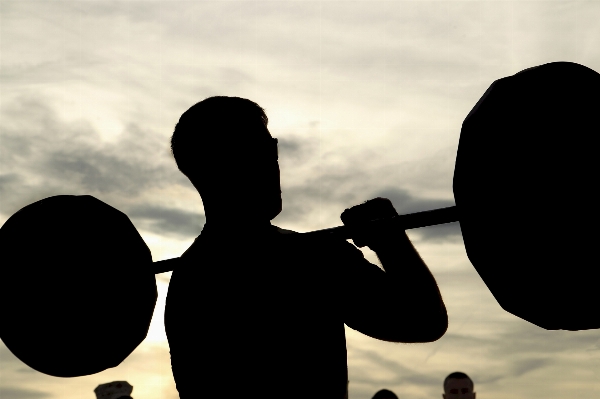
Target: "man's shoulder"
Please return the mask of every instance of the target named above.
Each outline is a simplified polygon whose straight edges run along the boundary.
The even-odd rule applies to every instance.
[[[305,235],[299,232],[274,226],[278,234],[282,237],[292,237],[290,243],[294,243],[301,246],[310,252],[316,251],[324,255],[330,255],[335,257],[344,256],[356,260],[364,260],[364,256],[360,250],[346,240],[340,239],[317,237],[311,237],[310,234]]]

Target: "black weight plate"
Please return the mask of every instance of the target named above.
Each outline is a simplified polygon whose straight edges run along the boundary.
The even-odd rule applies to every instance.
[[[126,215],[92,196],[60,195],[46,198],[24,207],[8,219],[0,230],[0,252],[4,286],[0,293],[2,320],[0,327],[0,337],[13,354],[33,369],[52,376],[65,377],[89,375],[120,364],[146,337],[157,297],[157,292],[150,250]]]
[[[531,68],[494,82],[468,115],[462,126],[453,182],[454,195],[460,216],[460,223],[468,257],[498,302],[506,311],[548,330],[579,330],[600,328],[600,313],[595,310],[598,302],[596,270],[596,245],[598,234],[595,228],[599,221],[596,184],[598,175],[596,137],[599,131],[600,99],[600,75],[587,67],[571,62],[554,62]]]

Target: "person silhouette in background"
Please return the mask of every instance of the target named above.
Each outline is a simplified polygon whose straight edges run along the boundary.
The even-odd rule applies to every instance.
[[[398,399],[397,395],[393,392],[389,390],[385,389],[382,389],[375,393],[375,395],[371,398],[374,399]]]
[[[474,383],[468,375],[462,372],[453,372],[446,377],[443,384],[444,390],[443,399],[476,399],[476,394],[474,391]]]
[[[97,399],[134,399],[130,396],[134,388],[126,381],[113,381],[113,382],[102,384],[97,386],[94,390]]]
[[[429,342],[437,340],[445,333],[448,323],[446,310],[435,280],[403,231],[385,232],[356,228],[363,221],[397,214],[389,199],[378,198],[343,211],[342,221],[352,229],[354,244],[374,249],[386,272],[365,259],[361,251],[345,240],[312,239],[270,224],[282,210],[277,141],[269,132],[267,115],[260,106],[248,99],[218,96],[208,98],[192,106],[179,119],[171,139],[172,153],[179,169],[191,182],[201,196],[206,219],[202,232],[182,256],[180,265],[172,273],[165,306],[165,328],[170,350],[172,370],[180,398],[217,397],[225,387],[236,395],[259,395],[264,398],[344,398],[348,380],[346,345],[344,324],[373,338],[391,342]]]

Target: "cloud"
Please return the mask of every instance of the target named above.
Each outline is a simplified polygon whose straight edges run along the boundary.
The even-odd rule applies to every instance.
[[[280,139],[284,211],[275,221],[307,229],[340,225],[339,214],[345,208],[377,196],[389,196],[400,214],[452,205],[450,185],[460,123],[491,82],[529,66],[563,58],[593,67],[598,64],[597,4],[553,2],[260,2],[120,2],[2,2],[2,98],[0,134],[0,212],[6,217],[28,203],[56,194],[92,194],[127,213],[140,229],[180,240],[195,235],[203,222],[202,212],[192,212],[199,198],[168,154],[166,136],[183,110],[208,94],[238,95],[253,99],[266,108],[272,123],[286,128]],[[455,267],[470,267],[461,247],[459,226],[455,223],[412,230],[422,245],[418,249],[430,262],[449,307],[451,330],[437,342],[423,346],[380,345],[359,341],[364,350],[353,355],[353,338],[349,340],[351,398],[367,399],[385,384],[405,398],[440,398],[443,377],[458,368],[473,375],[481,397],[516,398],[592,397],[597,390],[598,331],[547,332],[502,311],[475,272],[456,272]],[[64,398],[78,395],[64,388],[87,385],[92,398],[94,386],[146,366],[150,382],[170,374],[167,349],[146,354],[141,348],[132,355],[130,363],[98,375],[73,381],[56,380],[51,388]],[[0,348],[0,375],[13,385],[0,390],[0,397],[17,397],[24,392],[43,391],[39,377]],[[106,140],[92,123],[94,115],[103,115],[110,111],[124,128],[114,140]],[[165,393],[148,384],[134,384],[140,397],[178,397],[172,390]],[[311,123],[312,130],[291,137],[296,126]],[[34,93],[13,101],[15,94]]]
[[[498,343],[495,347],[491,349],[490,355],[518,356],[516,355],[529,356],[534,358],[543,354],[556,357],[574,352],[582,353],[597,343],[600,336],[600,330],[565,331],[561,330],[553,331],[548,331],[529,323],[517,323],[512,325],[510,329],[505,329],[498,337]],[[510,345],[503,346],[501,342],[510,342]],[[551,339],[553,345],[547,345]]]
[[[519,377],[525,374],[538,369],[545,367],[551,363],[552,363],[551,359],[545,358],[530,358],[528,359],[518,360],[511,365],[512,376]]]
[[[365,200],[377,197],[382,197],[390,199],[399,215],[454,206],[454,201],[442,199],[421,198],[410,193],[407,189],[388,187],[382,189],[374,188],[368,171],[353,171],[350,165],[348,168],[330,169],[323,167],[324,171],[314,169],[312,177],[299,184],[282,187],[284,204],[284,210],[276,221],[283,223],[293,223],[308,219],[316,209],[333,212],[325,220],[336,225],[342,225],[338,215],[347,207],[359,204]],[[422,241],[437,242],[463,242],[459,224],[455,222],[446,224],[426,227],[413,230]]]
[[[30,390],[21,388],[11,387],[4,387],[0,386],[0,398],[15,399],[33,399],[50,397],[53,395],[46,392]]]
[[[9,364],[20,365],[25,365],[5,346],[4,342],[0,342],[0,363],[3,365]]]
[[[286,184],[285,179],[282,183],[283,212],[276,218],[275,223],[288,223],[307,228],[316,228],[315,221],[321,221],[326,224],[323,228],[341,225],[340,214],[347,207],[357,204],[361,188],[364,184],[359,181],[361,173],[354,173],[350,170],[345,170],[341,167],[328,168],[326,164],[322,167],[311,162],[302,172],[303,179]]]
[[[154,204],[132,207],[131,202],[155,202],[161,198],[148,198],[148,192],[156,192],[172,186],[189,186],[189,182],[177,169],[168,151],[168,142],[155,134],[134,124],[129,124],[115,142],[107,142],[86,121],[66,122],[58,117],[48,102],[42,98],[25,97],[3,106],[1,111],[3,124],[0,128],[1,147],[0,152],[0,169],[4,172],[0,176],[0,212],[9,216],[25,205],[51,195],[68,194],[76,195],[87,194],[93,195],[119,209],[132,209],[133,215],[152,231],[162,231],[168,234],[177,232],[174,223],[179,223],[183,229],[180,235],[192,234],[196,230],[191,226],[191,222],[201,222],[202,215]]]
[[[278,138],[279,163],[285,162],[294,163],[305,161],[308,156],[313,146],[311,146],[312,142],[301,138],[297,136],[287,136]]]
[[[183,238],[195,237],[199,235],[205,222],[204,215],[179,209],[162,207],[150,205],[137,205],[127,209],[126,213],[131,219],[136,220],[136,223],[139,228],[165,236],[173,236]]]
[[[430,386],[438,383],[437,379],[431,375],[425,374],[414,369],[407,367],[400,362],[392,360],[382,355],[378,352],[370,350],[364,350],[354,347],[353,350],[355,356],[360,356],[361,359],[369,362],[371,368],[385,370],[389,377],[384,377],[378,376],[378,384],[383,385],[399,385],[406,384],[413,385]],[[356,382],[367,382],[371,378],[365,377],[363,373],[353,373],[349,379]]]
[[[10,193],[12,188],[20,183],[20,176],[15,173],[10,173],[8,174],[0,175],[0,197]]]
[[[39,389],[33,390],[27,387],[39,387],[32,381],[36,381],[41,374],[26,365],[19,359],[6,347],[4,343],[0,341],[0,398],[31,399],[47,397],[53,396],[51,394]],[[22,382],[27,380],[27,384]]]

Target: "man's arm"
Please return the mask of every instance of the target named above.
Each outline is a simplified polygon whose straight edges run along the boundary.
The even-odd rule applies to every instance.
[[[434,277],[413,246],[405,232],[397,229],[375,230],[370,231],[358,228],[353,235],[353,240],[357,246],[367,246],[375,252],[381,263],[385,272],[365,260],[361,265],[355,263],[349,269],[347,284],[360,294],[353,300],[349,300],[345,323],[350,327],[378,339],[395,342],[430,342],[439,339],[447,331],[448,321],[446,309]],[[390,200],[379,198],[345,211],[341,218],[349,227],[358,222],[396,215]]]
[[[446,309],[437,284],[432,274],[415,249],[404,231],[399,231],[368,245],[378,257],[385,271],[390,286],[394,289],[396,300],[400,303],[409,304],[408,308],[404,305],[401,316],[405,321],[409,316],[413,321],[409,329],[405,323],[398,332],[400,336],[394,341],[407,342],[428,342],[437,340],[446,332],[448,325],[448,319]]]

